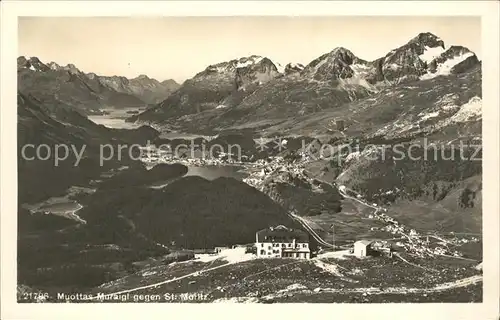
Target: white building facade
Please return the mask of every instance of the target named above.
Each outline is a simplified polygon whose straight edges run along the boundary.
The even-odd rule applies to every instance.
[[[368,256],[372,252],[371,247],[370,247],[373,241],[367,240],[359,240],[354,243],[354,247],[353,252],[355,256],[362,257]]]
[[[279,226],[261,230],[256,233],[256,242],[255,244],[257,252],[257,257],[262,258],[289,258],[310,259],[309,237],[306,233],[300,230],[290,229],[281,225]]]

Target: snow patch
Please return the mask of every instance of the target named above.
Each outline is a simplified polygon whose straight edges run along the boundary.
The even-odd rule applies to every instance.
[[[444,110],[451,110],[457,108],[459,108],[455,105],[455,101],[459,98],[458,94],[453,93],[449,93],[440,98],[436,103],[437,106]]]
[[[355,100],[355,96],[351,96],[350,91],[355,92],[356,90],[356,86],[361,86],[372,92],[376,92],[377,90],[374,86],[368,83],[365,78],[361,77],[358,73],[358,75],[354,74],[353,77],[338,80],[338,88],[346,90],[347,92],[350,96],[350,100],[353,101]],[[348,90],[351,89],[351,91]]]
[[[33,66],[34,65],[30,65],[29,69],[33,71],[37,71],[36,70]]]
[[[228,107],[225,105],[221,105],[223,104],[219,105],[215,108],[218,109],[223,109]]]
[[[422,121],[424,121],[431,118],[437,117],[439,114],[439,112],[435,111],[437,112],[426,113],[428,114],[422,113],[421,113],[417,116],[420,116]]]
[[[303,69],[304,67],[302,64],[298,63],[290,63],[291,68],[294,68]]]
[[[451,71],[452,68],[462,62],[466,59],[474,55],[472,54],[474,53],[469,52],[464,54],[451,58],[453,59],[449,59],[442,63],[437,66],[437,69],[435,73],[429,73],[425,74],[420,77],[421,80],[430,79],[440,75],[449,75]]]
[[[362,76],[367,75],[370,71],[372,69],[368,66],[361,64],[353,64],[349,67],[354,71],[354,76]]]
[[[316,73],[322,65],[324,65],[327,61],[328,60],[326,56],[325,58],[322,59],[317,65],[313,67],[313,73]]]
[[[318,255],[316,258],[319,259],[333,259],[344,260],[346,259],[345,256],[353,255],[351,254],[350,254],[349,250],[341,250],[339,251],[332,251],[319,254]],[[345,189],[345,186],[341,186],[344,187]]]
[[[433,48],[426,46],[423,54],[418,57],[424,62],[429,63],[434,59],[440,55],[446,50],[439,46]]]
[[[438,70],[437,73],[449,74],[452,68],[466,59],[473,56],[473,53],[469,52],[455,57],[446,61],[438,66]]]
[[[250,65],[255,64],[259,62],[264,58],[262,57],[251,57],[253,58],[249,58],[244,62],[239,62],[237,63],[236,68],[241,68],[246,67]]]
[[[247,261],[255,258],[254,254],[249,253],[245,253],[246,249],[245,247],[238,248],[221,250],[218,254],[196,254],[195,257],[196,261],[198,261],[206,263],[214,261],[219,259],[225,261],[229,263],[235,263]]]
[[[397,70],[401,68],[401,66],[395,63],[393,63],[389,65],[388,68],[393,70]]]
[[[451,121],[456,122],[465,122],[473,119],[476,120],[481,118],[482,114],[482,99],[476,96],[471,98],[468,102],[461,106],[457,113],[454,114],[450,119]]]
[[[462,105],[447,105],[445,106],[447,110],[457,110],[457,112],[450,117],[439,122],[436,126],[437,128],[441,128],[449,125],[453,123],[458,123],[477,120],[480,120],[482,116],[482,100],[479,96],[474,96],[467,102]]]
[[[277,62],[273,62],[273,63],[276,67],[278,72],[280,73],[284,73],[285,69],[285,68],[286,67],[281,64]]]

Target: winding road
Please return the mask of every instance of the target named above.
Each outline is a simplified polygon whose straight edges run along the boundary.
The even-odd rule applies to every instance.
[[[332,244],[327,242],[312,228],[307,220],[300,216],[293,213],[294,212],[288,212],[289,216],[293,219],[300,223],[307,232],[321,245],[330,248],[335,249],[339,247]],[[360,200],[357,198],[349,195],[344,191],[347,190],[355,192],[349,189],[342,185],[342,188],[338,188],[340,194],[345,198],[351,199],[356,201],[368,207],[375,209],[375,214],[381,209],[378,207],[370,204]]]

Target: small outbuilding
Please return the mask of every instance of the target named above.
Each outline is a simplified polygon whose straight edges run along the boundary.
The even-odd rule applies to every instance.
[[[338,131],[344,131],[345,129],[345,125],[344,120],[336,120],[336,126]]]
[[[363,257],[366,256],[372,255],[375,251],[371,248],[371,244],[375,241],[371,240],[359,240],[354,243],[354,248],[353,252],[355,256]]]

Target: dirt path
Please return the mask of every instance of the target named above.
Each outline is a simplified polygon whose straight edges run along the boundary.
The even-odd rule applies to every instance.
[[[328,293],[351,294],[355,293],[372,295],[389,294],[406,294],[410,293],[415,294],[423,294],[439,292],[457,288],[464,287],[475,284],[482,281],[482,275],[477,275],[466,278],[440,284],[430,288],[417,288],[395,287],[387,287],[382,290],[379,288],[374,287],[346,289],[330,288],[318,288],[313,291],[309,290],[282,290],[281,292],[274,294],[270,294],[262,298],[265,300],[268,299],[275,299],[284,296],[288,296],[303,293],[313,293],[317,294],[322,293]]]
[[[371,294],[381,294],[394,293],[398,294],[413,293],[430,293],[453,289],[461,287],[465,287],[482,281],[482,275],[476,275],[470,277],[440,284],[430,288],[416,288],[394,287],[389,287],[382,290],[378,288],[365,288],[343,289],[332,289],[326,288],[321,290],[321,292],[331,292],[354,293],[361,293],[368,292]]]
[[[207,272],[221,268],[226,267],[232,264],[235,264],[235,262],[228,262],[228,263],[214,267],[206,269],[193,272],[192,273],[159,282],[143,286],[125,290],[117,292],[106,294],[102,296],[94,296],[88,299],[93,300],[100,299],[101,297],[108,298],[113,296],[118,295],[124,294],[141,290],[155,287],[169,283],[177,281],[194,276],[197,276]]]
[[[439,271],[434,269],[428,268],[426,268],[416,264],[412,263],[405,259],[398,253],[394,253],[394,256],[398,257],[399,259],[408,264],[422,269],[428,271],[437,272]]]

